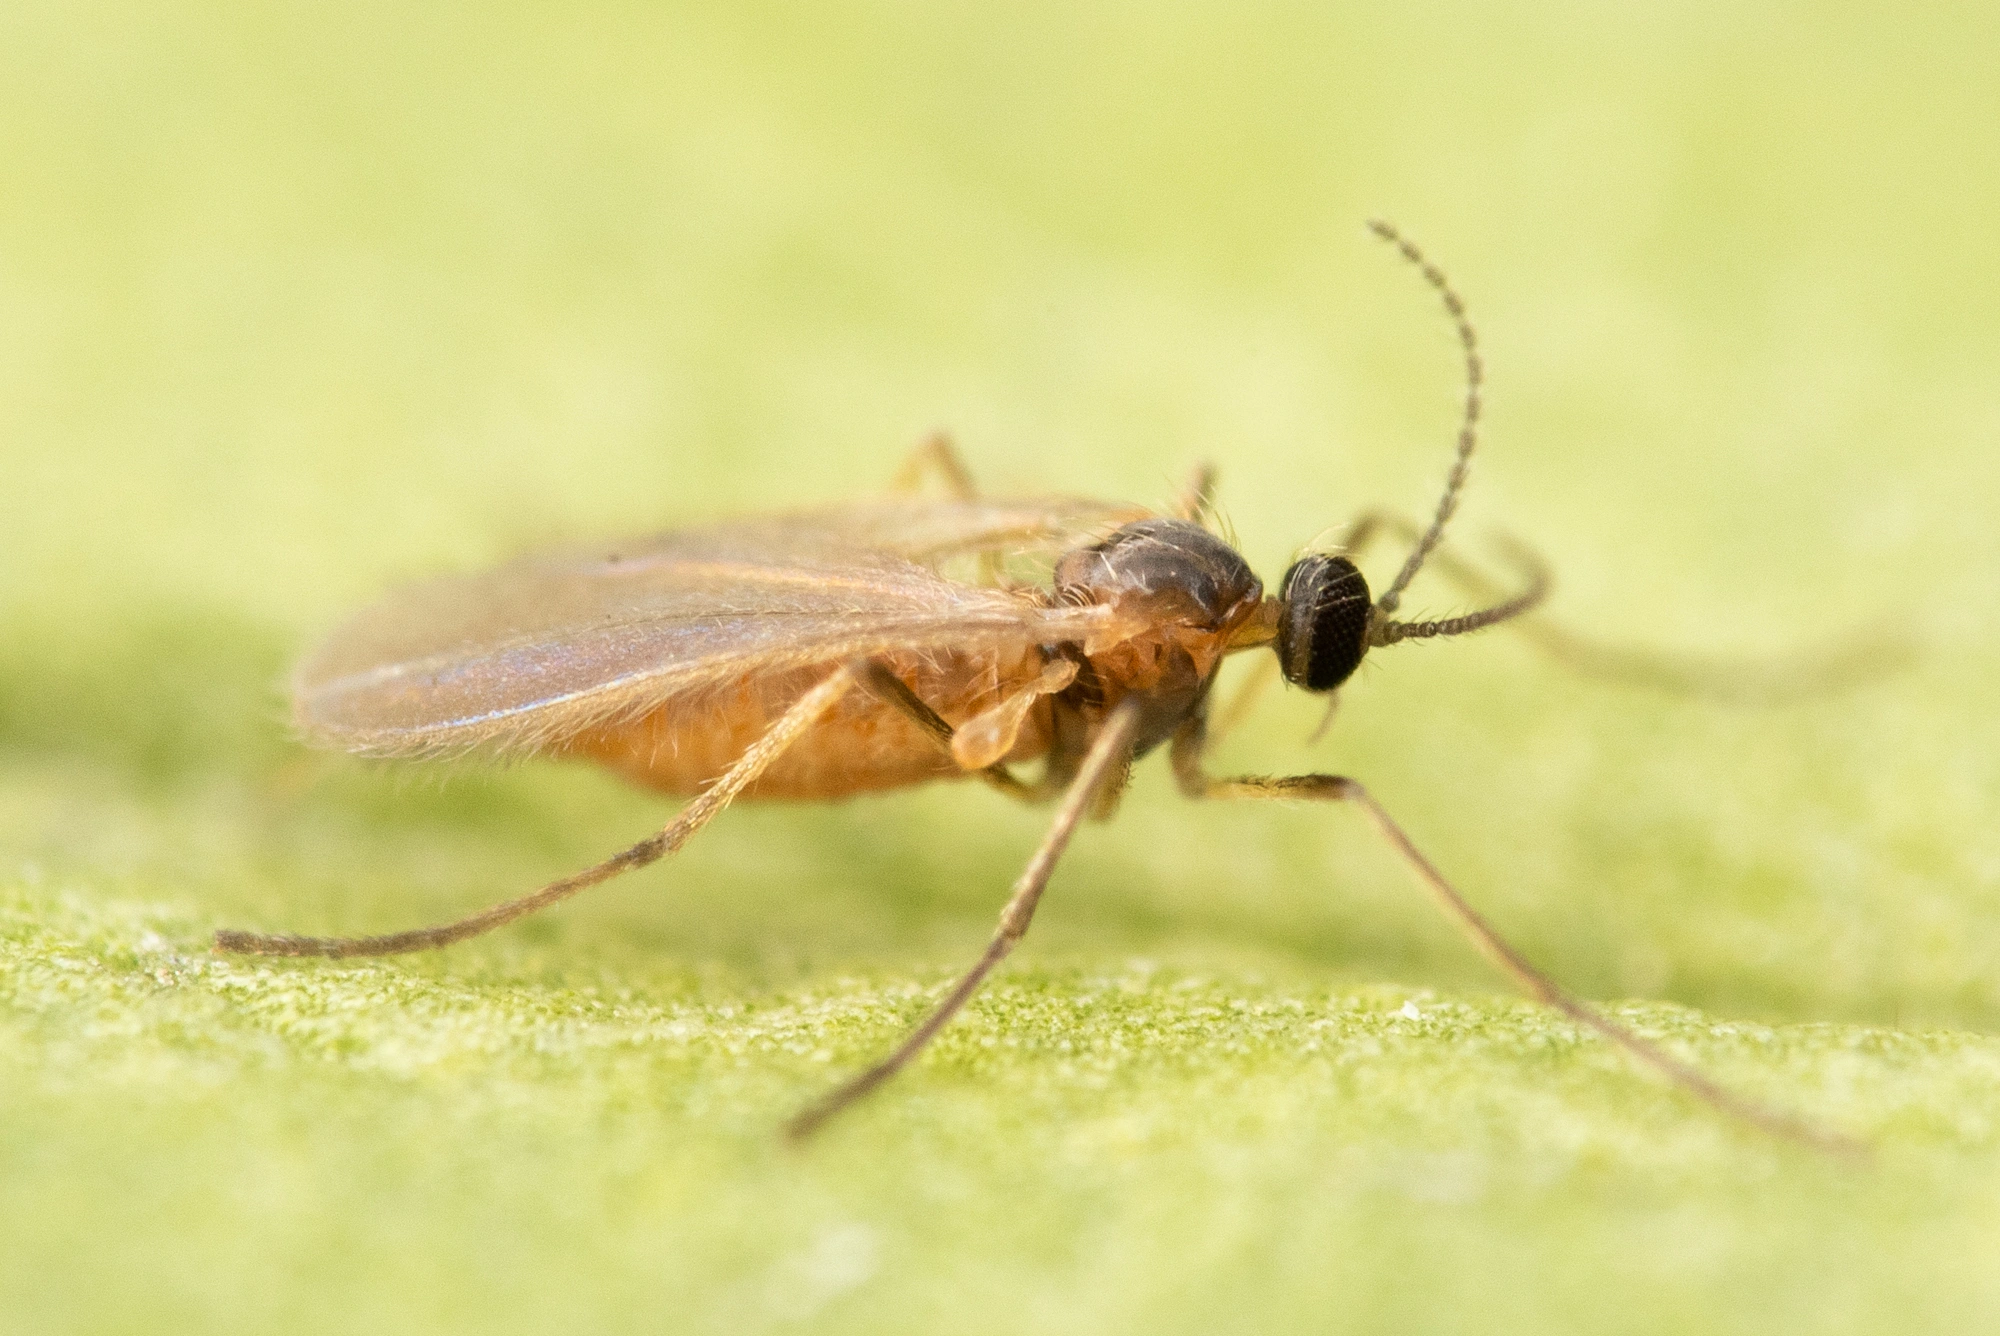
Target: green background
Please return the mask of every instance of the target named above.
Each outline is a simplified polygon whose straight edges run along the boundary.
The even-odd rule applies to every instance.
[[[2000,23],[1992,6],[891,4],[837,6],[29,4],[0,7],[0,1317],[8,1331],[1963,1331],[2000,1322],[2000,726],[1994,722],[1994,500],[2000,496]],[[1755,655],[1875,625],[1919,646],[1908,668],[1845,697],[1730,709],[1579,680],[1508,634],[1383,652],[1316,745],[1312,702],[1274,695],[1223,763],[1358,774],[1531,957],[1731,1084],[1874,1140],[1863,1168],[1734,1127],[1505,991],[1350,812],[1188,808],[1150,765],[1115,823],[1082,833],[1019,957],[923,1064],[799,1155],[773,1141],[778,1120],[889,1042],[977,946],[1045,817],[964,785],[824,807],[734,810],[671,864],[443,956],[351,965],[213,959],[214,926],[376,931],[454,915],[591,861],[660,823],[664,805],[577,767],[438,773],[306,755],[285,738],[282,674],[313,637],[399,578],[474,567],[536,543],[868,494],[925,430],[949,426],[989,488],[1162,500],[1194,459],[1215,459],[1242,548],[1264,574],[1365,506],[1427,507],[1446,461],[1458,372],[1436,304],[1360,225],[1379,212],[1420,237],[1467,291],[1491,360],[1491,417],[1459,536],[1522,535],[1555,565],[1560,613],[1613,639]],[[1449,589],[1420,584],[1412,609],[1457,607]]]

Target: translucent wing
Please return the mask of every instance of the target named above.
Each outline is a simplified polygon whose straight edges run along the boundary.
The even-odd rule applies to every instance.
[[[958,501],[877,500],[784,515],[759,517],[702,529],[665,534],[645,542],[673,543],[693,536],[726,535],[736,542],[772,553],[863,549],[892,554],[933,567],[953,557],[989,553],[1017,555],[1060,551],[1108,533],[1112,528],[1152,514],[1147,508],[1068,497]]]
[[[969,502],[886,501],[663,534],[626,544],[531,555],[478,575],[436,579],[404,589],[341,627],[300,669],[294,681],[294,715],[300,730],[313,742],[374,755],[533,750],[750,674],[802,668],[892,649],[975,649],[1082,639],[1099,620],[1095,609],[1050,604],[1034,590],[949,579],[938,568],[955,557],[1059,550],[1147,512],[1091,502],[1055,498],[1044,501]]]

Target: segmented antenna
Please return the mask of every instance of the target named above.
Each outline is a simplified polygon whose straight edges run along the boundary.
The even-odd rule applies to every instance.
[[[1385,220],[1370,220],[1368,226],[1376,235],[1396,247],[1402,257],[1418,269],[1427,283],[1437,292],[1454,324],[1463,350],[1466,384],[1463,413],[1452,467],[1432,521],[1411,552],[1389,588],[1375,601],[1378,616],[1385,618],[1396,610],[1401,596],[1441,538],[1443,528],[1454,512],[1469,471],[1469,461],[1477,441],[1477,425],[1481,409],[1482,368],[1475,332],[1467,316],[1465,306],[1442,271],[1425,257],[1421,250]]]
[[[1547,596],[1550,586],[1547,570],[1538,559],[1524,549],[1516,548],[1515,555],[1527,574],[1527,582],[1521,591],[1506,600],[1474,613],[1445,619],[1411,622],[1379,618],[1370,636],[1371,645],[1386,646],[1406,640],[1456,636],[1479,630],[1514,618],[1537,607]]]

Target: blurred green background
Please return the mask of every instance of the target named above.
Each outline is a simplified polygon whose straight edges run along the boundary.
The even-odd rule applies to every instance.
[[[0,7],[0,1318],[8,1331],[1889,1331],[1982,1329],[2000,1317],[2000,862],[1993,504],[2000,495],[2000,20],[1991,6],[621,5],[29,4]],[[673,864],[441,957],[342,965],[217,961],[204,948],[216,925],[376,931],[454,915],[591,861],[659,823],[663,805],[580,768],[433,773],[305,755],[284,735],[283,671],[316,634],[399,578],[474,567],[535,543],[867,494],[926,430],[949,426],[989,488],[1162,500],[1195,459],[1215,459],[1242,548],[1265,574],[1364,506],[1427,507],[1446,463],[1458,370],[1436,303],[1361,227],[1375,213],[1406,226],[1466,290],[1491,360],[1489,432],[1458,534],[1528,538],[1557,568],[1561,614],[1619,640],[1758,654],[1877,622],[1921,645],[1909,669],[1849,695],[1766,709],[1719,708],[1578,680],[1506,634],[1383,653],[1315,745],[1311,702],[1273,697],[1224,763],[1359,774],[1531,956],[1732,1084],[1875,1140],[1861,1169],[1733,1127],[1506,992],[1347,812],[1189,809],[1149,766],[1114,824],[1083,833],[1017,961],[922,1066],[797,1156],[774,1144],[777,1121],[891,1040],[978,945],[1044,818],[965,785],[828,807],[732,811]]]

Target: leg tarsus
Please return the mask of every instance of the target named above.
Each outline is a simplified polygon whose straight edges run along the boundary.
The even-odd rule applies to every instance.
[[[351,938],[321,938],[221,930],[213,936],[213,949],[224,953],[293,956],[342,957],[390,955],[440,947],[475,936],[570,897],[620,873],[644,866],[676,851],[753,781],[855,683],[850,671],[842,667],[801,697],[718,779],[688,803],[663,830],[604,861],[534,892],[449,923],[387,935]]]
[[[889,1054],[803,1110],[784,1127],[787,1139],[797,1142],[809,1136],[833,1116],[880,1085],[913,1059],[960,1009],[1027,931],[1044,889],[1077,826],[1094,805],[1102,789],[1122,776],[1138,719],[1135,699],[1112,711],[1068,788],[1045,837],[1016,881],[986,950],[924,1021]]]
[[[219,953],[273,956],[338,958],[393,955],[438,948],[476,936],[572,896],[625,871],[646,866],[679,846],[693,830],[676,830],[683,824],[679,818],[668,828],[587,869],[549,884],[537,891],[446,924],[383,935],[346,938],[323,938],[285,934],[264,934],[228,929],[218,930],[213,937],[213,948]]]
[[[1804,1142],[1828,1151],[1850,1155],[1866,1152],[1865,1143],[1749,1099],[1722,1087],[1700,1071],[1573,996],[1527,960],[1453,887],[1360,782],[1342,776],[1318,774],[1271,778],[1198,779],[1202,737],[1197,729],[1185,728],[1173,746],[1174,769],[1183,789],[1205,797],[1337,801],[1359,805],[1388,843],[1401,855],[1443,910],[1502,973],[1515,981],[1529,996],[1601,1035],[1646,1067],[1721,1112],[1783,1138]]]

